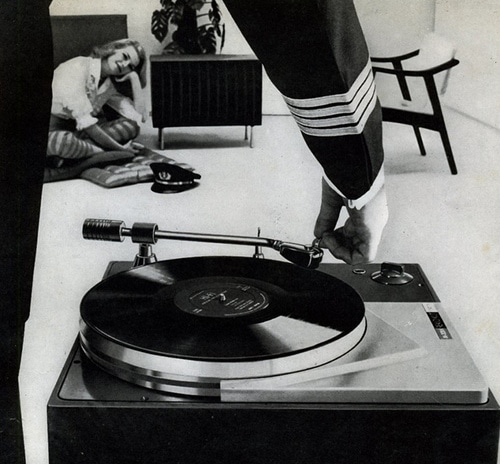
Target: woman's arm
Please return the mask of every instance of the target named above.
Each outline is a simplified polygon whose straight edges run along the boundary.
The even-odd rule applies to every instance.
[[[141,86],[140,80],[138,74],[135,72],[131,72],[121,77],[116,79],[117,82],[129,81],[132,89],[132,96],[134,109],[141,115],[142,123],[146,121],[148,116],[147,111],[146,99],[143,88]]]

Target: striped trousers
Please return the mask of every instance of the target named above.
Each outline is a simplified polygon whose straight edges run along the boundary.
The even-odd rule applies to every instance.
[[[347,199],[358,199],[368,192],[381,170],[383,159],[381,110],[376,95],[368,51],[352,0],[255,0],[248,2],[237,0],[223,0],[226,6],[254,52],[262,63],[272,82],[281,93],[310,150],[323,167],[326,179]]]
[[[66,126],[72,125],[73,121],[64,121],[56,117],[52,117],[49,131],[47,152],[47,156],[56,156],[66,159],[76,159],[87,158],[103,151],[103,149],[97,145],[86,135],[84,131],[74,131]],[[107,134],[120,144],[124,144],[137,137],[140,130],[136,122],[126,118],[121,117],[117,119],[109,121],[101,120],[98,124]]]

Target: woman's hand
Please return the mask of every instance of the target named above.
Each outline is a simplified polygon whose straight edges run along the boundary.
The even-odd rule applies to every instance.
[[[145,147],[141,144],[137,142],[131,141],[129,142],[123,146],[124,150],[125,151],[129,151],[135,154],[139,154]]]
[[[140,82],[138,74],[134,71],[129,73],[128,73],[121,76],[115,76],[115,80],[118,82],[122,82],[129,81],[132,83],[135,79],[140,86]]]

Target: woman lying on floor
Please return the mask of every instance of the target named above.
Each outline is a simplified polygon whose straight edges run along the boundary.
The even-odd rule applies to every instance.
[[[54,72],[52,87],[53,92],[47,154],[48,166],[57,167],[72,165],[104,151],[137,153],[140,148],[131,141],[138,136],[140,129],[139,123],[146,121],[146,108],[143,93],[146,82],[146,55],[141,45],[136,41],[129,39],[122,39],[100,46],[96,46],[89,57],[75,57],[59,65]],[[117,90],[117,82],[129,81],[132,91],[132,98],[128,98]],[[104,106],[111,108],[117,117],[113,119],[105,115]]]

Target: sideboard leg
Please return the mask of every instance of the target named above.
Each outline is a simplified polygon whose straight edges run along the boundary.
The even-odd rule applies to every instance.
[[[158,131],[158,138],[160,149],[161,150],[165,149],[164,148],[164,141],[163,132],[163,128],[159,128]]]

